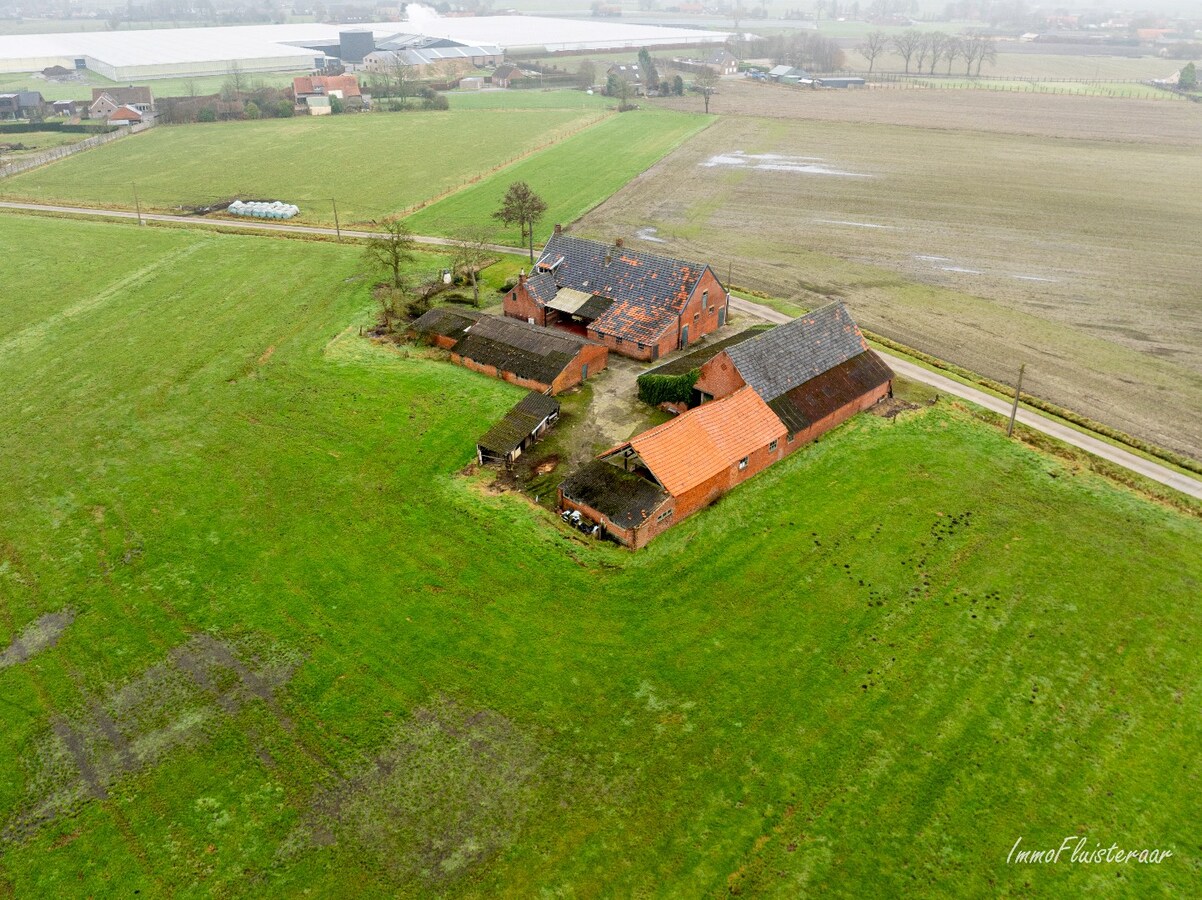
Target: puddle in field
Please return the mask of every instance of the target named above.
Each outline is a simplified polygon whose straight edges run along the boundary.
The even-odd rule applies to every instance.
[[[22,663],[43,650],[54,645],[62,634],[75,618],[75,612],[68,607],[57,612],[44,614],[25,628],[0,654],[0,670]]]
[[[655,243],[666,243],[665,240],[657,236],[659,230],[654,227],[644,227],[635,231],[634,236],[638,239]]]
[[[741,151],[734,151],[729,153],[715,155],[698,165],[705,167],[741,168],[747,170],[768,171],[848,177],[875,177],[868,174],[851,172],[834,168],[825,164],[824,159],[819,157],[791,156],[776,154],[748,154]]]

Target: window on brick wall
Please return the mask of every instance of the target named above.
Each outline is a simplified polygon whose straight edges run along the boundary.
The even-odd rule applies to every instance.
[[[668,509],[661,513],[657,518],[657,522],[662,521],[669,518],[673,515],[673,509]]]
[[[744,457],[739,461],[738,466],[739,469],[742,470],[747,468],[749,463],[749,457]]]
[[[773,440],[769,446],[769,451],[776,451],[778,448],[778,440]]]

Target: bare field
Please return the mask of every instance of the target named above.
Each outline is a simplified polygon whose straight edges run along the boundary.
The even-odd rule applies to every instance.
[[[728,117],[636,180],[579,223],[578,230],[597,237],[634,236],[638,228],[656,227],[659,248],[716,261],[722,277],[730,266],[734,282],[813,305],[833,296],[844,297],[867,327],[1000,380],[1012,381],[1020,361],[1028,363],[1027,390],[1178,451],[1202,457],[1202,263],[1194,247],[1177,236],[1202,232],[1202,173],[1189,162],[1197,151],[1181,147],[826,122]]]
[[[899,125],[946,130],[962,130],[1111,141],[1202,146],[1202,105],[1184,102],[1002,92],[885,87],[864,89],[820,91],[770,84],[753,83],[746,79],[723,79],[719,94],[711,100],[711,112],[728,115]],[[695,96],[656,101],[657,105],[698,111],[702,101]]]

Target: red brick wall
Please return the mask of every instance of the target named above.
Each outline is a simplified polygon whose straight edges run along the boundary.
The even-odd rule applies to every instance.
[[[503,310],[505,315],[525,321],[533,320],[533,324],[545,325],[545,309],[539,306],[530,296],[526,284],[521,282],[503,297]]]
[[[702,365],[695,389],[718,399],[728,396],[744,386],[745,382],[739,374],[726,351],[723,351]]]
[[[852,401],[795,435],[792,443],[787,444],[789,452],[812,441],[841,424],[856,414],[870,407],[891,392],[891,381],[890,381]]]
[[[498,378],[512,384],[541,392],[547,391],[551,386],[531,379],[522,378],[510,372],[499,372],[495,366],[481,364],[452,352],[451,357],[452,361],[474,371],[493,377]]]
[[[682,313],[680,325],[689,327],[688,338],[690,347],[701,337],[716,331],[719,326],[719,312],[727,305],[727,295],[711,270],[707,269],[700,280]],[[703,296],[707,291],[709,295],[703,300]]]
[[[624,545],[633,549],[640,549],[648,544],[650,540],[667,529],[677,520],[673,514],[660,521],[659,516],[666,511],[674,509],[676,503],[671,497],[655,511],[644,524],[637,528],[625,528],[614,525],[608,518],[598,511],[584,504],[577,503],[565,497],[560,489],[558,507],[562,510],[576,510],[591,521],[601,523],[605,531]]]
[[[611,334],[602,335],[590,328],[587,334],[589,339],[602,344],[609,350],[620,355],[644,361],[649,361],[663,356],[675,349],[675,327],[673,326],[656,342],[644,343],[640,350],[638,342],[624,339],[620,342]],[[658,356],[656,351],[658,346]]]
[[[585,364],[588,368],[588,376],[591,377],[606,368],[607,363],[608,351],[605,346],[585,345],[572,361],[555,380],[551,386],[553,394],[557,394],[574,386],[584,381],[582,369]]]

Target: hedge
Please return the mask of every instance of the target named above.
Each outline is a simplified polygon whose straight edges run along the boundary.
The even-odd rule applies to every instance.
[[[687,373],[673,376],[668,375],[644,374],[637,379],[639,399],[653,407],[665,402],[691,403],[693,390],[700,373],[700,369],[693,369]]]

